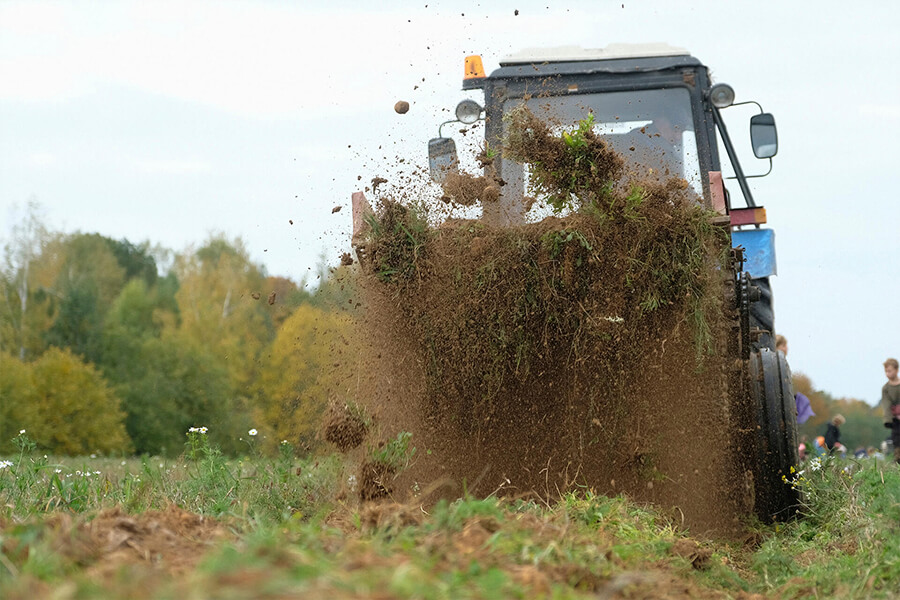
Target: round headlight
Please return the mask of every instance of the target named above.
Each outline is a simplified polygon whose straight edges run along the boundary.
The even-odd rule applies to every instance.
[[[470,99],[467,99],[460,102],[455,109],[456,119],[465,124],[472,124],[479,120],[483,109],[478,103]]]
[[[735,98],[735,93],[732,87],[726,84],[720,84],[713,85],[710,90],[709,95],[711,103],[718,108],[724,108],[732,105]]]

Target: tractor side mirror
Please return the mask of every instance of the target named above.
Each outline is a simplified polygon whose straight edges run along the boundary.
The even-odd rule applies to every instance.
[[[778,147],[776,126],[773,115],[769,113],[762,113],[752,117],[750,121],[750,129],[751,143],[755,157],[763,159],[770,158],[776,155]]]
[[[458,169],[458,162],[456,148],[454,140],[450,138],[439,137],[431,139],[428,143],[429,166],[431,179],[438,183],[443,183],[447,173]]]

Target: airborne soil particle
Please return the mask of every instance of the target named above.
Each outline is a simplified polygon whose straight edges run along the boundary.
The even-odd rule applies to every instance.
[[[376,177],[371,180],[371,188],[373,193],[376,193],[379,186],[384,183],[387,183],[388,179],[380,177]]]

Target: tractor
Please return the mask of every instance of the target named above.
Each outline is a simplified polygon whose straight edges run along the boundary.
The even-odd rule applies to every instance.
[[[729,272],[723,274],[726,299],[733,322],[727,350],[734,365],[728,392],[730,403],[756,418],[746,435],[754,450],[751,458],[753,510],[763,521],[788,519],[797,513],[798,492],[785,481],[799,462],[795,406],[790,370],[784,355],[774,348],[774,323],[770,278],[776,274],[774,231],[764,227],[767,213],[752,195],[749,179],[766,175],[745,174],[723,117],[726,108],[754,104],[759,111],[749,119],[750,140],[755,158],[768,161],[769,173],[778,148],[775,118],[754,101],[736,102],[732,86],[712,82],[708,68],[687,51],[664,44],[613,44],[599,50],[570,47],[524,51],[502,58],[499,68],[486,75],[480,55],[466,56],[463,91],[483,91],[483,102],[465,98],[455,109],[456,119],[440,126],[457,123],[469,126],[483,120],[487,148],[502,148],[506,125],[505,114],[522,105],[551,122],[570,126],[592,113],[594,131],[626,159],[629,170],[643,177],[682,178],[714,217],[713,221],[727,231],[733,245]],[[527,218],[521,200],[530,185],[528,168],[499,154],[492,163],[502,183],[499,201],[483,204],[482,221],[501,226],[523,223]],[[431,178],[440,183],[449,171],[459,168],[454,139],[442,135],[427,142]],[[723,177],[720,149],[726,154],[734,176]],[[361,194],[354,195],[354,216],[362,215],[364,199]],[[733,181],[742,198],[740,202],[725,187],[726,179]]]

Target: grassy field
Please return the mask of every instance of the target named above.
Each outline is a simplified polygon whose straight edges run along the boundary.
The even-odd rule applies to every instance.
[[[199,431],[191,435],[184,455],[176,460],[95,457],[59,458],[38,454],[24,434],[16,438],[20,452],[0,462],[0,598],[270,598],[293,597],[350,598],[870,598],[900,596],[900,473],[895,465],[873,461],[816,460],[805,465],[792,481],[804,490],[805,518],[772,526],[748,523],[746,534],[738,540],[696,540],[652,508],[582,490],[546,504],[523,500],[465,498],[428,507],[390,502],[359,504],[352,467],[341,454],[299,459],[290,444],[282,443],[278,457],[262,457],[249,441],[246,459],[225,459]]]

